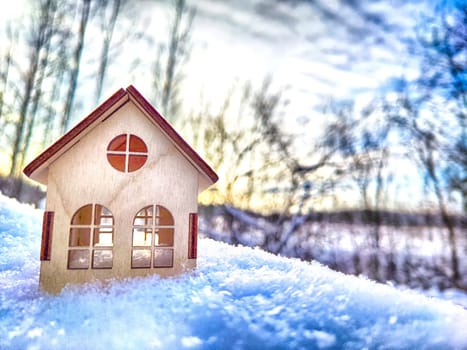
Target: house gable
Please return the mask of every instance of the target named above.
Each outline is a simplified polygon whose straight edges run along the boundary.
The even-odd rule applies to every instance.
[[[63,203],[71,210],[77,209],[81,204],[76,195],[91,201],[97,201],[111,206],[114,202],[125,203],[125,196],[127,202],[138,203],[141,198],[155,196],[164,202],[169,201],[169,196],[174,196],[183,201],[192,200],[197,198],[199,172],[178,149],[171,140],[158,128],[146,116],[133,101],[129,100],[116,111],[111,117],[102,121],[59,157],[48,166],[48,188],[47,203]],[[147,146],[147,157],[143,165],[135,171],[128,172],[119,170],[113,167],[108,159],[108,146],[116,137],[129,135],[137,137]],[[190,195],[183,199],[183,193]],[[53,196],[54,191],[60,192]],[[52,196],[56,199],[51,201]]]
[[[201,191],[216,182],[218,178],[217,174],[211,168],[188,144],[144,97],[139,92],[134,86],[130,85],[126,90],[120,89],[107,100],[98,107],[94,111],[26,166],[24,173],[29,177],[43,184],[47,185],[47,178],[49,166],[78,142],[83,137],[103,121],[110,117],[114,113],[131,100],[155,126],[159,128],[181,153],[198,171],[200,175],[198,190]]]

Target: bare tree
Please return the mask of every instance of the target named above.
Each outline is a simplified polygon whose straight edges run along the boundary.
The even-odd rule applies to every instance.
[[[290,137],[284,133],[279,123],[278,112],[283,106],[280,91],[273,91],[267,78],[260,87],[255,88],[249,83],[239,87],[235,83],[228,93],[221,107],[213,114],[208,105],[198,112],[192,114],[191,120],[184,124],[185,129],[193,144],[221,175],[221,180],[210,193],[215,193],[215,202],[226,203],[240,208],[251,209],[255,201],[257,203],[267,197],[278,196],[277,191],[270,190],[279,183],[288,186],[292,173],[291,167],[295,166],[294,158],[290,150],[291,142]],[[284,205],[284,201],[271,201],[271,205]],[[282,196],[289,197],[283,191]]]
[[[53,0],[43,0],[38,5],[37,16],[32,19],[32,26],[29,31],[28,36],[29,51],[28,56],[28,70],[23,74],[24,79],[22,92],[20,97],[19,118],[15,126],[14,136],[12,148],[12,155],[10,171],[10,176],[19,176],[20,172],[20,166],[24,159],[24,155],[27,150],[30,136],[28,136],[33,127],[37,109],[37,104],[39,99],[42,82],[44,78],[44,70],[47,63],[48,52],[51,38],[53,34],[53,17],[56,10],[56,2]]]
[[[174,16],[170,28],[169,40],[166,46],[162,44],[159,47],[154,65],[154,75],[153,86],[156,93],[156,98],[163,114],[172,121],[175,121],[180,105],[179,89],[183,78],[182,68],[189,58],[190,52],[190,36],[195,15],[195,9],[188,7],[185,0],[174,0]]]
[[[80,0],[77,5],[79,12],[79,25],[76,40],[71,57],[71,62],[69,74],[69,80],[64,110],[61,122],[61,129],[62,133],[68,130],[70,123],[72,110],[74,103],[80,71],[81,58],[84,46],[86,29],[88,24],[91,6],[91,0]]]
[[[64,99],[62,92],[66,83],[66,74],[68,70],[68,37],[72,34],[66,30],[59,30],[55,47],[55,54],[53,59],[49,68],[53,73],[51,73],[52,80],[50,89],[48,93],[48,100],[52,102],[44,105],[44,122],[42,138],[40,143],[42,148],[44,148],[58,136],[61,131],[60,123],[61,121],[59,117],[63,111],[62,107],[63,103],[56,103],[56,101],[60,101]]]
[[[8,42],[7,47],[3,48],[6,52],[2,52],[0,67],[0,81],[1,85],[0,92],[0,127],[3,122],[3,116],[6,100],[5,94],[7,90],[9,82],[9,77],[10,71],[12,64],[12,58],[13,44],[17,39],[17,31],[12,28],[11,23],[7,23],[5,30],[6,30],[5,37],[8,38]]]
[[[108,67],[109,61],[109,53],[116,24],[122,8],[125,4],[125,0],[100,0],[102,1],[98,16],[101,21],[102,45],[100,53],[96,84],[96,94],[95,92],[96,105],[100,100],[104,82]]]
[[[2,147],[9,148],[11,159],[9,176],[19,176],[20,170],[26,159],[30,145],[41,143],[43,147],[58,135],[68,129],[75,105],[79,82],[81,62],[86,42],[86,30],[94,15],[103,11],[111,12],[103,21],[107,24],[103,29],[103,49],[96,58],[99,63],[97,89],[99,95],[101,91],[109,60],[108,55],[113,32],[117,18],[124,0],[103,0],[94,2],[87,0],[76,2],[65,0],[42,0],[34,3],[29,17],[24,20],[27,25],[23,34],[23,27],[13,31],[12,26],[6,26],[6,45],[2,45],[2,62],[0,66],[0,84],[4,87],[0,96],[0,122],[8,122],[8,128],[2,128],[8,144]],[[27,56],[23,57],[12,55],[11,50],[17,46],[16,42],[24,40]],[[8,108],[8,121],[3,117]]]
[[[457,191],[463,199],[464,212],[466,206],[467,176],[467,152],[466,114],[467,100],[467,85],[465,79],[467,68],[465,53],[467,49],[467,7],[461,2],[440,2],[437,17],[425,18],[419,28],[418,45],[412,49],[421,57],[420,78],[413,82],[404,82],[397,101],[387,105],[388,117],[393,126],[398,129],[405,142],[409,156],[418,163],[428,186],[434,195],[441,218],[448,232],[447,242],[450,252],[450,264],[453,283],[459,286],[461,275],[459,263],[458,240],[454,223],[449,211],[449,200],[451,191]]]
[[[431,109],[438,109],[444,105],[451,105],[451,109],[441,111],[437,116],[457,120],[457,130],[450,130],[449,144],[443,145],[443,151],[449,160],[448,165],[443,171],[443,177],[447,178],[449,189],[460,194],[463,200],[464,213],[467,209],[467,82],[465,78],[467,71],[467,61],[465,57],[467,50],[467,5],[462,2],[455,2],[441,1],[438,6],[438,10],[436,16],[424,18],[419,28],[418,39],[419,46],[414,49],[423,58],[420,78],[417,82],[416,88],[420,91],[421,98],[416,101],[412,99],[412,103],[418,106],[427,106]]]

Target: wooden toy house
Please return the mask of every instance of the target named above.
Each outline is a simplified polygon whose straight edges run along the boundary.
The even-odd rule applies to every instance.
[[[44,215],[41,252],[40,283],[43,290],[54,293],[59,292],[66,284],[153,274],[164,276],[174,275],[196,267],[197,247],[197,198],[199,193],[217,181],[218,177],[210,167],[182,138],[144,97],[131,85],[126,90],[122,88],[25,167],[24,173],[32,179],[47,186],[46,206]]]

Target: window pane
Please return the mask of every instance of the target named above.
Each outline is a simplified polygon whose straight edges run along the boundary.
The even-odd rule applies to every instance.
[[[128,172],[136,171],[137,170],[143,166],[145,164],[147,157],[146,155],[131,155],[130,153],[129,157]]]
[[[152,205],[150,206],[148,206],[140,210],[136,215],[138,217],[152,217],[153,215],[153,210],[154,210]]]
[[[68,269],[85,269],[89,268],[89,250],[85,249],[87,250],[69,250],[68,259]]]
[[[118,151],[125,152],[126,150],[126,142],[127,136],[125,135],[120,135],[116,137],[110,142],[110,143],[107,149],[109,151]]]
[[[95,205],[101,207],[101,215],[104,216],[111,216],[112,218],[112,212],[108,209],[106,207],[99,205]]]
[[[151,246],[152,233],[152,229],[150,228],[134,228],[133,231],[133,246]]]
[[[130,140],[129,151],[132,152],[140,152],[147,153],[147,148],[144,142],[138,137],[134,135],[130,135]]]
[[[94,235],[93,240],[94,246],[104,246],[108,247],[113,246],[113,228],[111,227],[99,227],[101,228],[96,228],[94,231]]]
[[[92,206],[91,204],[83,206],[79,209],[78,210],[74,215],[71,222],[72,225],[91,225],[92,217]]]
[[[165,226],[172,226],[174,225],[174,221],[172,216],[169,210],[168,211],[165,207],[157,205],[157,216],[159,220],[155,223],[158,225]]]
[[[70,231],[69,246],[72,247],[85,246],[89,246],[90,244],[90,228],[71,228]]]
[[[95,206],[95,219],[94,224],[97,225],[109,225],[109,226],[113,225],[113,218],[112,213],[108,209],[101,205],[97,204]]]
[[[112,268],[112,262],[113,254],[112,250],[108,249],[104,249],[106,250],[94,250],[93,253],[93,262],[92,267],[96,269],[103,268]]]
[[[154,253],[154,267],[172,267],[173,265],[173,249],[161,248],[155,248]]]
[[[124,172],[126,171],[125,162],[126,157],[125,155],[121,155],[107,154],[107,158],[110,164],[117,170]]]
[[[152,226],[153,210],[153,206],[148,206],[139,211],[136,215],[134,221],[134,225],[141,226]]]
[[[134,220],[134,226],[147,226],[152,227],[152,218],[150,218],[136,217]]]
[[[173,228],[157,228],[159,229],[155,229],[155,240],[154,245],[157,246],[173,246],[173,236],[174,236],[173,232]]]
[[[151,250],[149,249],[133,249],[132,256],[132,268],[149,268],[151,263]]]
[[[99,218],[99,221],[96,221],[95,225],[106,226],[112,226],[113,224],[113,217],[103,217],[103,216]]]

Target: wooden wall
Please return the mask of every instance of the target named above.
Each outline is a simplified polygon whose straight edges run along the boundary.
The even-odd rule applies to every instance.
[[[42,261],[40,282],[43,289],[54,293],[59,291],[68,283],[80,283],[97,279],[119,278],[157,273],[163,276],[175,275],[196,266],[196,259],[187,259],[188,251],[189,213],[197,213],[197,202],[199,173],[183,156],[153,122],[146,117],[133,103],[129,101],[85,136],[67,152],[49,166],[46,210],[55,212],[50,261]],[[113,269],[107,269],[67,270],[67,259],[70,221],[74,213],[82,206],[91,203],[103,205],[111,211],[114,217]],[[174,268],[131,269],[131,257],[133,218],[140,209],[151,204],[158,204],[164,206],[172,213],[175,223],[174,252]],[[116,170],[107,162],[106,151],[108,144],[114,137],[127,133],[133,134],[141,138],[148,146],[148,158],[144,166],[135,172],[125,173]]]

